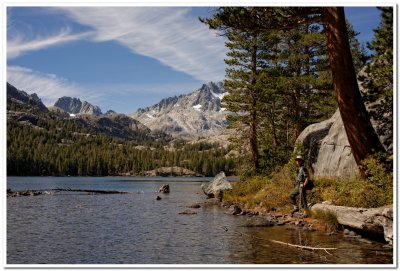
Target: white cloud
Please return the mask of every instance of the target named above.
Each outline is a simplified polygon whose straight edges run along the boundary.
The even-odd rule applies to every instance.
[[[63,96],[76,97],[89,102],[95,104],[101,100],[103,94],[78,85],[56,75],[38,72],[30,69],[18,66],[7,67],[7,81],[18,89],[23,90],[30,94],[35,93],[41,98],[43,103],[48,106],[53,105],[57,99]]]
[[[154,58],[166,65],[174,69],[191,75],[197,79],[204,81],[217,81],[223,79],[225,66],[223,59],[226,55],[226,50],[223,39],[208,29],[206,25],[201,24],[197,19],[189,16],[190,8],[156,7],[58,7],[78,23],[94,28],[92,39],[97,42],[108,41],[115,41],[128,48],[135,53]]]
[[[11,39],[7,41],[7,57],[10,59],[15,58],[19,56],[28,52],[33,51],[39,50],[69,42],[80,40],[88,37],[92,34],[90,33],[71,34],[71,30],[69,28],[65,28],[60,30],[60,32],[49,36],[38,36],[31,39],[27,39],[27,35],[23,33],[18,32],[14,32]]]

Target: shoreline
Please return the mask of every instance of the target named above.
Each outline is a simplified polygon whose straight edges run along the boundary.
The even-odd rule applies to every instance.
[[[393,245],[386,242],[378,238],[364,235],[355,229],[348,228],[343,225],[339,225],[342,229],[336,227],[311,216],[310,215],[310,210],[305,213],[301,212],[296,212],[293,214],[284,212],[279,210],[269,211],[265,208],[261,207],[246,208],[243,203],[237,203],[226,201],[215,203],[220,208],[225,210],[224,213],[230,215],[245,216],[249,218],[249,222],[245,227],[268,227],[283,226],[288,228],[286,229],[306,231],[317,231],[325,234],[329,236],[336,235],[357,240],[361,242],[370,244],[374,242],[381,244],[383,248],[393,248]]]

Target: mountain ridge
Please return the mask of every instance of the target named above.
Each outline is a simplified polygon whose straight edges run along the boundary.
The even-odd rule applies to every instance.
[[[141,122],[152,130],[158,130],[170,134],[174,137],[179,137],[187,139],[195,139],[201,137],[211,137],[223,133],[226,127],[226,117],[227,113],[221,103],[222,98],[227,94],[222,82],[210,82],[206,84],[203,84],[200,88],[189,93],[162,99],[160,102],[148,107],[140,108],[135,112],[129,115],[133,118]]]
[[[101,108],[86,101],[82,101],[78,98],[76,98],[64,96],[60,98],[55,102],[54,107],[60,108],[61,109],[65,112],[73,115],[80,114],[93,115],[97,116],[102,115],[102,110],[101,112]]]

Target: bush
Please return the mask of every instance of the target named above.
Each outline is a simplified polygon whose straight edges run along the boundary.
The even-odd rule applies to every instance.
[[[332,201],[334,204],[352,207],[357,207],[372,208],[392,204],[393,200],[393,174],[390,169],[390,159],[380,155],[365,159],[362,163],[360,168],[365,174],[365,178],[357,177],[350,179],[313,179],[315,186],[313,190],[307,192],[307,202],[314,203],[326,201]],[[291,192],[295,178],[296,170],[294,163],[289,162],[278,172],[272,173],[269,177],[261,176],[256,176],[244,178],[243,180],[233,184],[233,190],[224,194],[224,200],[244,203],[249,207],[260,205],[268,209],[277,208],[286,209],[290,210],[289,193]]]
[[[357,177],[350,179],[319,179],[315,180],[315,187],[312,192],[311,199],[313,202],[332,201],[334,204],[352,207],[357,207],[372,208],[387,205],[393,203],[393,174],[390,169],[390,166],[387,165],[382,158],[373,157],[369,157],[361,163],[360,171],[364,173],[362,177]]]

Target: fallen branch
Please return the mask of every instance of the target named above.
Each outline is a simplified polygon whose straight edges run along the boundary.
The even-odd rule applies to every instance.
[[[273,242],[279,244],[285,245],[302,249],[311,250],[322,250],[326,252],[327,254],[332,255],[332,254],[327,251],[330,250],[335,250],[338,248],[328,248],[316,247],[306,246],[296,245],[279,241],[270,239],[267,239],[255,236],[237,231],[232,231],[244,236],[242,235],[246,235],[252,238],[258,239],[261,240]],[[222,226],[221,228],[226,231],[228,231],[228,229],[226,226]]]
[[[285,245],[302,249],[313,250],[323,250],[327,253],[331,255],[327,250],[335,250],[338,248],[330,248],[316,247],[306,246],[296,245],[279,241],[275,240],[273,240],[269,239],[269,241],[280,244]]]
[[[12,189],[7,189],[7,197],[29,196],[33,196],[44,195],[52,194],[51,192],[55,193],[64,191],[71,192],[83,192],[97,194],[133,194],[133,192],[124,191],[106,190],[95,190],[81,189],[61,188],[56,188],[58,189],[38,190],[34,190],[30,189],[25,191],[19,191],[15,192],[10,190]]]

